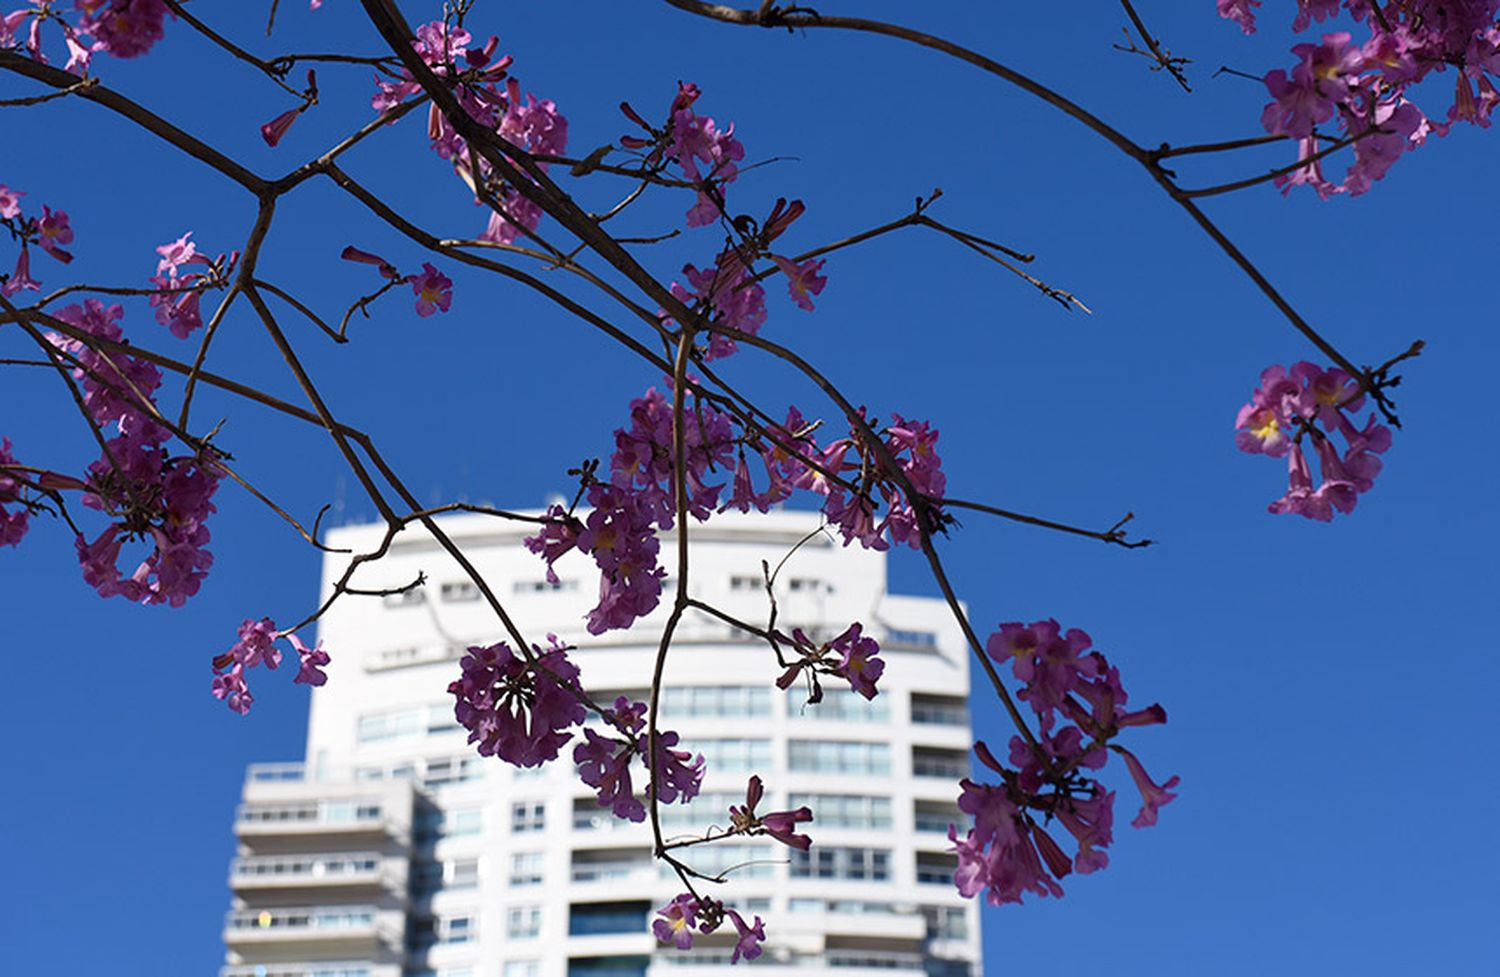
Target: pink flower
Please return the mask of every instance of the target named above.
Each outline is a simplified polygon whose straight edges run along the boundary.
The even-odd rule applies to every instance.
[[[54,258],[65,263],[71,262],[73,255],[61,249],[61,245],[70,244],[74,239],[74,233],[69,225],[68,215],[62,211],[54,211],[44,204],[42,217],[38,225],[39,238],[38,243],[41,248]]]
[[[0,287],[0,293],[8,297],[14,295],[23,290],[40,291],[40,283],[31,277],[30,270],[29,250],[23,242],[17,261],[15,271]]]
[[[584,728],[585,741],[575,746],[573,757],[580,779],[587,785],[596,789],[598,802],[601,807],[609,807],[615,816],[634,822],[645,821],[646,813],[643,803],[634,796],[630,764],[636,753],[634,744],[601,736],[590,729]]]
[[[183,265],[190,263],[203,262],[204,258],[198,254],[195,243],[190,240],[193,231],[189,231],[175,241],[155,248],[160,257],[157,270],[158,275],[168,272],[173,272]]]
[[[294,679],[294,683],[307,684],[314,686],[323,686],[327,680],[327,675],[320,668],[330,663],[330,655],[323,650],[321,638],[313,649],[309,649],[295,634],[287,635],[289,641],[300,657],[300,665],[298,673]]]
[[[416,297],[416,311],[418,315],[425,318],[437,311],[448,312],[452,299],[452,281],[430,264],[424,262],[422,274],[409,276],[406,280],[410,283]]]
[[[1230,19],[1237,23],[1245,34],[1253,34],[1256,28],[1254,8],[1261,5],[1261,0],[1216,0],[1217,12],[1221,18]]]
[[[1155,784],[1134,755],[1121,747],[1113,747],[1124,759],[1131,776],[1142,796],[1142,807],[1131,826],[1138,828],[1153,826],[1158,822],[1158,809],[1175,799],[1177,795],[1168,791],[1179,784],[1181,778],[1174,775],[1161,785]]]
[[[20,216],[21,211],[19,198],[26,194],[21,191],[15,191],[0,183],[0,218],[9,219],[14,219]],[[0,46],[5,46],[3,36],[0,34]]]
[[[24,508],[14,512],[7,511],[6,505],[21,502],[19,481],[7,474],[6,466],[18,464],[11,451],[11,443],[8,437],[0,439],[0,546],[17,546],[28,529],[29,521],[29,512]]]
[[[660,942],[674,945],[679,950],[691,949],[698,920],[699,902],[689,893],[681,893],[656,913],[660,918],[653,922],[653,931]]]
[[[811,297],[820,294],[826,284],[826,277],[818,274],[827,262],[823,259],[809,259],[800,264],[795,264],[788,259],[772,254],[770,259],[781,269],[787,280],[789,294],[796,305],[807,311],[811,311],[815,308]]]
[[[235,663],[227,672],[213,676],[211,691],[215,698],[226,701],[228,707],[242,716],[248,713],[253,702],[253,698],[244,679],[244,667]]]
[[[345,247],[339,256],[344,260],[374,265],[382,277],[391,280],[397,279],[399,274],[395,267],[385,259],[377,255],[361,250],[351,245]]]
[[[743,807],[731,806],[729,810],[732,825],[739,832],[752,835],[764,832],[786,845],[804,851],[811,847],[811,839],[796,832],[796,825],[813,821],[813,813],[806,805],[793,811],[770,812],[764,815],[757,815],[755,809],[765,792],[759,775],[752,775],[747,783],[746,802]]]
[[[876,683],[883,672],[884,662],[876,657],[879,652],[879,645],[875,640],[862,634],[862,625],[856,622],[829,643],[830,650],[841,653],[843,658],[833,669],[833,674],[848,680],[853,691],[870,701],[877,695]]]
[[[731,955],[731,964],[735,964],[742,958],[751,961],[762,954],[762,944],[765,939],[764,925],[761,917],[755,915],[753,926],[746,924],[742,916],[735,909],[726,909],[725,914],[733,924],[737,932],[737,939]]]
[[[260,132],[267,145],[274,148],[284,136],[305,106],[301,106],[284,112],[260,126]]]
[[[145,54],[163,35],[163,22],[167,9],[162,0],[74,0],[75,7],[83,13],[77,28],[80,33],[93,36],[96,40],[96,50],[103,50],[117,57],[130,58]]]

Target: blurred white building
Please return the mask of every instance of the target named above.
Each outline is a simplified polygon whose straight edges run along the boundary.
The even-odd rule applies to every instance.
[[[419,527],[400,534],[389,555],[354,582],[372,590],[426,577],[425,587],[387,598],[345,597],[322,620],[321,635],[333,657],[328,685],[313,691],[306,762],[252,766],[234,826],[240,847],[230,870],[233,905],[226,922],[226,977],[706,977],[727,971],[729,934],[701,938],[691,953],[657,945],[648,922],[682,885],[648,857],[649,826],[616,821],[574,774],[570,743],[558,761],[534,771],[478,756],[455,721],[447,688],[466,646],[502,639],[490,610],[455,565]],[[739,965],[785,977],[980,977],[978,910],[954,890],[946,827],[959,820],[956,780],[969,771],[968,662],[961,635],[940,601],[887,594],[884,554],[843,547],[818,532],[814,514],[780,512],[765,516],[726,514],[692,527],[691,591],[742,620],[764,624],[768,608],[760,561],[775,563],[810,534],[778,577],[779,626],[830,637],[858,619],[880,641],[886,669],[871,704],[829,678],[823,703],[810,707],[801,683],[784,693],[772,684],[780,671],[768,647],[703,614],[686,618],[666,667],[662,724],[708,760],[702,792],[692,805],[663,806],[664,830],[677,835],[727,823],[728,805],[742,803],[748,774],[758,771],[768,787],[761,812],[808,804],[815,812],[810,853],[799,853],[765,838],[693,848],[688,861],[705,873],[732,869],[728,886],[706,887],[744,913],[764,916],[768,937],[762,958]],[[666,605],[631,631],[594,637],[583,631],[583,617],[594,602],[598,571],[577,552],[558,561],[559,585],[548,585],[541,560],[520,546],[529,526],[478,515],[444,520],[528,635],[555,634],[580,648],[570,653],[595,701],[645,694]],[[365,525],[331,532],[328,544],[358,550],[372,548],[382,529]],[[333,554],[324,568],[324,595],[346,559]]]

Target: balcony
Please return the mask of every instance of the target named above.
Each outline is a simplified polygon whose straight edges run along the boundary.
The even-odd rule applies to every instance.
[[[398,888],[402,882],[385,870],[381,854],[374,852],[353,852],[347,853],[256,856],[237,858],[231,864],[230,885],[237,891],[264,891],[293,888],[338,888],[379,890],[383,888]]]
[[[380,797],[363,797],[344,800],[314,800],[252,803],[242,804],[237,811],[236,832],[239,837],[249,840],[311,835],[333,838],[378,837],[388,832],[389,826],[386,809]]]
[[[401,977],[401,967],[393,964],[380,965],[362,961],[317,961],[313,962],[290,962],[259,964],[243,964],[226,966],[220,969],[218,977]]]
[[[401,930],[400,913],[383,913],[373,906],[339,906],[335,907],[301,907],[232,911],[226,915],[224,942],[233,952],[275,951],[280,954],[317,952],[313,955],[339,953],[354,957],[374,954],[380,945],[398,938]]]

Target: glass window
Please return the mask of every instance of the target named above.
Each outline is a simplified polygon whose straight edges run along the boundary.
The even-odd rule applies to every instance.
[[[773,863],[785,861],[784,853],[786,849],[779,845],[774,848],[758,844],[732,844],[719,843],[681,850],[677,852],[678,857],[696,871],[709,876],[727,874],[734,878],[762,878],[772,875]],[[675,873],[663,862],[658,868],[661,878],[676,878]]]
[[[520,833],[538,832],[545,829],[545,801],[530,801],[528,802],[517,802],[512,805],[512,833]]]
[[[885,743],[820,740],[793,740],[789,741],[788,759],[791,771],[867,775],[888,775],[890,771],[889,748]]]
[[[573,904],[570,908],[569,935],[624,934],[643,934],[647,932],[647,919],[652,907],[646,901],[594,903]]]
[[[757,717],[770,715],[770,693],[768,688],[761,686],[702,686],[698,687],[673,687],[663,689],[659,699],[662,717]]]
[[[833,687],[826,682],[822,684],[824,695],[819,703],[807,703],[802,687],[794,687],[789,691],[788,718],[815,720],[862,722],[888,722],[890,717],[890,701],[888,695],[879,695],[873,700],[867,700],[850,690]]]
[[[812,851],[791,850],[791,877],[796,878],[809,878],[884,881],[890,878],[890,853],[889,849],[816,846]]]
[[[964,826],[967,822],[967,818],[956,805],[949,803],[918,800],[915,804],[914,821],[915,829],[920,832],[934,832],[946,834],[950,825]]]
[[[970,774],[967,754],[963,751],[932,748],[914,747],[912,755],[913,772],[915,776],[951,779],[960,779]]]
[[[540,960],[510,960],[505,962],[502,973],[504,977],[539,977],[541,968]]]
[[[927,935],[929,939],[965,939],[968,934],[968,922],[966,909],[957,907],[923,906],[921,912],[927,923]]]
[[[707,764],[707,769],[717,771],[765,771],[771,764],[771,745],[769,740],[723,739],[697,739],[690,743],[680,744],[679,749],[702,754]]]
[[[911,700],[911,712],[912,722],[918,724],[947,725],[966,727],[969,723],[967,701],[961,697],[914,693]]]
[[[647,967],[651,960],[647,955],[638,956],[614,956],[573,958],[568,961],[568,977],[645,977]],[[677,954],[684,958],[698,956],[695,954]]]
[[[957,859],[954,855],[936,853],[918,852],[916,858],[916,874],[918,883],[941,885],[952,885],[957,867]]]
[[[442,583],[440,590],[440,597],[443,602],[469,602],[481,600],[481,592],[477,585],[470,580]]]
[[[362,715],[357,720],[357,742],[368,743],[418,736],[423,730],[421,710],[411,708],[404,708],[399,710],[390,710]]]
[[[540,935],[542,907],[534,906],[511,907],[507,914],[507,935],[511,938],[532,938]]]
[[[788,807],[792,809],[807,806],[814,812],[815,823],[824,827],[858,829],[889,829],[892,825],[891,802],[890,798],[861,795],[837,794],[794,794],[789,797]]]
[[[697,794],[688,804],[677,803],[659,805],[659,813],[662,825],[678,831],[701,831],[710,824],[726,825],[728,817],[728,808],[732,805],[744,805],[744,793],[721,793],[709,792]],[[773,809],[767,806],[765,810]]]
[[[512,854],[509,881],[510,885],[514,887],[542,884],[544,877],[545,854],[541,852],[525,852]]]
[[[421,605],[425,602],[426,596],[425,591],[419,587],[414,588],[394,593],[383,595],[382,602],[385,607],[389,608],[412,607]]]

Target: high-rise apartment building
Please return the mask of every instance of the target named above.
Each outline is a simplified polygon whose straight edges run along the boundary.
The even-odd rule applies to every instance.
[[[345,597],[322,620],[320,633],[333,657],[329,683],[313,692],[305,762],[251,767],[235,824],[239,847],[229,873],[233,904],[226,921],[226,977],[704,977],[729,965],[728,933],[702,937],[689,953],[657,945],[648,920],[683,887],[649,856],[649,826],[614,819],[575,774],[569,744],[557,761],[538,769],[518,769],[469,747],[446,691],[466,647],[503,638],[481,595],[431,539],[412,528],[355,585],[374,590],[426,577],[426,586],[383,598]],[[880,640],[886,669],[871,703],[829,678],[822,703],[809,706],[805,687],[775,688],[780,669],[766,645],[708,615],[689,614],[667,662],[661,723],[708,760],[702,792],[692,804],[663,806],[664,831],[679,836],[728,822],[727,807],[743,802],[748,775],[759,772],[767,787],[760,811],[811,806],[813,848],[804,854],[762,837],[682,849],[686,861],[705,874],[728,873],[729,884],[704,888],[767,924],[765,953],[747,965],[790,977],[980,977],[978,910],[954,890],[947,826],[963,819],[954,801],[970,752],[967,653],[955,624],[939,601],[887,594],[884,554],[840,545],[820,532],[814,514],[779,512],[764,516],[726,514],[692,528],[691,591],[742,621],[765,623],[768,606],[761,563],[775,565],[796,546],[777,578],[778,626],[830,638],[858,619]],[[550,632],[579,648],[569,654],[597,701],[646,694],[666,604],[631,631],[591,637],[582,626],[598,581],[591,561],[575,552],[559,561],[556,585],[521,541],[530,527],[481,515],[444,521],[534,640]],[[329,545],[361,551],[379,541],[380,526],[330,532]],[[330,555],[323,574],[324,595],[347,558]]]

